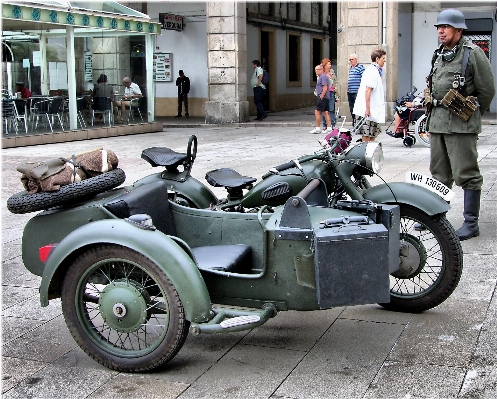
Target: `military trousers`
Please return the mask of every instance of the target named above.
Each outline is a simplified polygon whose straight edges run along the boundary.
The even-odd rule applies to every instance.
[[[479,168],[477,146],[478,134],[472,134],[460,133],[452,134],[430,133],[430,148],[431,152],[430,169],[432,176],[447,186],[451,188],[454,183],[464,189],[473,190],[481,190],[483,179]]]

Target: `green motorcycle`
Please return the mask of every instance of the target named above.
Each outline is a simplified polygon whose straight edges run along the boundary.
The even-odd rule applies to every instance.
[[[124,181],[121,169],[62,187],[57,195],[46,193],[36,201],[23,192],[8,199],[8,209],[18,214],[44,209],[28,221],[23,233],[22,255],[25,268],[42,277],[40,288],[41,306],[47,306],[50,299],[61,297],[63,312],[68,328],[78,344],[89,356],[109,368],[127,372],[151,370],[171,360],[181,348],[188,334],[224,333],[251,329],[261,325],[281,311],[326,309],[330,307],[377,303],[391,311],[420,312],[437,306],[449,297],[456,287],[462,273],[463,257],[459,240],[445,215],[450,205],[435,192],[442,186],[431,183],[432,191],[413,183],[393,183],[371,186],[366,177],[379,171],[383,157],[381,143],[362,143],[336,151],[342,141],[332,137],[315,153],[275,167],[258,182],[231,169],[219,169],[206,174],[209,184],[226,187],[228,197],[219,200],[209,188],[190,175],[197,151],[197,138],[191,136],[186,153],[178,153],[164,146],[143,150],[142,157],[162,170],[125,187],[116,187]],[[425,227],[416,231],[415,224]]]

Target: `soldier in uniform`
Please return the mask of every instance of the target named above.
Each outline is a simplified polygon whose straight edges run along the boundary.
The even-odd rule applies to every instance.
[[[492,73],[491,64],[482,50],[462,36],[463,29],[467,29],[463,13],[454,9],[446,9],[438,15],[436,26],[441,45],[434,53],[432,60],[432,68],[428,78],[429,92],[427,98],[429,112],[427,120],[427,129],[430,133],[430,144],[431,150],[430,171],[433,177],[451,188],[454,183],[464,189],[464,223],[456,232],[462,241],[479,235],[478,220],[479,216],[481,191],[483,180],[478,163],[477,143],[478,135],[481,131],[481,117],[488,108],[495,94],[495,80]],[[461,94],[463,102],[469,99],[468,109],[474,109],[470,116],[464,115],[467,120],[455,113],[452,103],[448,104],[446,95],[455,93],[454,90]]]

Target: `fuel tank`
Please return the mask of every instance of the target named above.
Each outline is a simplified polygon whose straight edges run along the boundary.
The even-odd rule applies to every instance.
[[[287,169],[276,174],[272,174],[262,180],[246,193],[241,202],[241,206],[249,208],[259,207],[265,205],[274,206],[283,205],[287,199],[299,193],[307,184],[310,179],[319,178],[323,180],[329,194],[334,191],[335,181],[335,176],[333,172],[326,163],[318,160],[313,160],[301,164],[303,170],[303,174],[298,168],[294,167]]]

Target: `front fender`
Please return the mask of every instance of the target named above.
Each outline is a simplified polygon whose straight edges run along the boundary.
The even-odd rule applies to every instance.
[[[153,231],[141,229],[132,225],[121,219],[113,219],[97,221],[83,226],[75,230],[65,237],[56,247],[50,255],[45,266],[40,287],[40,296],[41,306],[48,306],[50,284],[55,274],[60,272],[65,275],[68,265],[66,261],[73,253],[86,247],[98,244],[114,244],[127,247],[147,257],[161,268],[168,277],[177,291],[185,310],[186,319],[193,322],[204,322],[210,319],[211,302],[209,293],[202,277],[195,263],[175,241],[158,230]],[[59,279],[61,285],[63,279]]]
[[[447,212],[450,208],[449,204],[436,194],[422,187],[413,184],[401,182],[395,182],[393,183],[383,184],[375,186],[367,190],[363,194],[364,198],[377,203],[403,203],[417,208],[431,216],[438,214]]]

